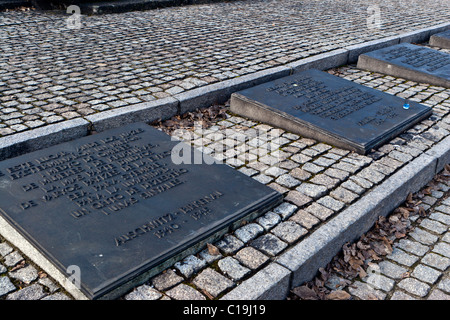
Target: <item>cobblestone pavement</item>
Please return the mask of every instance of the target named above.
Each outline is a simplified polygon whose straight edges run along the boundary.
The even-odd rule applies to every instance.
[[[0,12],[0,137],[53,123],[81,117],[102,111],[167,97],[184,91],[291,62],[305,57],[364,42],[447,22],[450,17],[450,6],[447,0],[398,0],[379,2],[381,28],[367,28],[369,6],[374,4],[372,0],[333,0],[305,1],[283,0],[272,1],[260,0],[177,7],[146,11],[96,16],[81,16],[81,29],[71,29],[66,25],[68,16],[56,13],[24,12]]]
[[[0,13],[0,135],[9,135],[38,126],[83,116],[104,110],[165,97],[186,90],[345,46],[437,24],[448,20],[450,9],[447,2],[434,0],[416,1],[392,1],[389,5],[381,4],[383,23],[381,30],[374,32],[365,28],[368,1],[321,1],[301,2],[287,1],[251,1],[175,8],[118,15],[83,17],[81,30],[67,30],[63,16],[54,13],[18,12]],[[269,264],[280,254],[306,237],[412,160],[449,135],[450,127],[450,89],[423,84],[360,70],[352,66],[344,66],[328,72],[364,85],[433,107],[433,115],[366,156],[356,154],[231,114],[207,127],[196,126],[170,133],[210,154],[247,175],[283,193],[285,197],[283,203],[261,217],[244,225],[220,239],[211,248],[186,258],[122,297],[129,300],[150,299],[218,299]],[[413,238],[428,250],[419,255],[403,247],[396,248],[397,256],[416,258],[412,265],[405,265],[393,255],[388,262],[411,273],[411,277],[398,279],[400,283],[373,290],[380,298],[421,296],[411,290],[429,286],[424,298],[439,294],[448,294],[448,276],[440,276],[433,282],[431,268],[442,273],[448,253],[448,237],[444,220],[448,231],[448,201],[443,193],[432,196],[440,201],[429,205],[433,213],[417,230],[429,231],[435,241],[430,245]],[[0,299],[71,299],[68,294],[18,250],[0,237]],[[390,283],[396,278],[381,271],[380,283]],[[440,234],[429,229],[437,225]],[[354,285],[364,286],[368,283],[363,281]],[[352,294],[359,298],[357,289]]]
[[[414,195],[413,203],[418,203],[424,210],[420,212],[411,211],[405,226],[410,230],[406,234],[386,237],[394,242],[390,246],[386,256],[369,261],[366,275],[353,276],[349,273],[342,272],[342,268],[333,265],[327,275],[327,280],[319,285],[328,289],[324,294],[325,299],[333,295],[342,299],[367,300],[450,300],[450,202],[450,172],[446,171],[446,176],[436,176],[434,180],[430,182]],[[320,298],[313,293],[308,297],[307,290],[298,293],[302,299]],[[398,223],[398,215],[392,214],[386,218],[393,224]],[[342,259],[342,252],[332,260]],[[291,294],[290,299],[296,299],[296,295]],[[321,281],[320,277],[316,278]]]
[[[306,237],[324,223],[366,194],[399,169],[447,136],[450,129],[450,90],[375,73],[360,70],[351,65],[327,71],[358,83],[432,106],[433,115],[366,156],[360,155],[290,133],[231,114],[226,119],[216,121],[206,128],[199,125],[170,132],[175,136],[190,143],[249,176],[283,193],[285,197],[283,203],[259,218],[227,234],[214,244],[211,250],[206,249],[198,254],[189,256],[124,296],[123,299],[218,299],[266,266],[283,252]],[[412,276],[401,280],[398,286],[394,284],[395,279],[384,273],[380,275],[385,291],[373,290],[380,299],[392,297],[387,291],[396,290],[394,298],[405,297],[409,292],[415,297],[448,293],[448,279],[436,274],[444,271],[448,255],[448,200],[443,199],[443,203],[433,207],[433,215],[423,221],[411,237],[412,242],[401,243],[385,264],[393,270],[407,270]],[[1,270],[0,285],[0,299],[59,299],[69,297],[17,250],[5,241],[0,241]],[[444,185],[422,204],[426,209],[443,196],[449,186]],[[362,292],[368,291],[365,281],[354,283],[358,287],[350,292],[356,297],[364,297]]]

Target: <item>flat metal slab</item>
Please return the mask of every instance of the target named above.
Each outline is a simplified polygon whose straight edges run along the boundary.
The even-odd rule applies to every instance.
[[[388,141],[403,131],[431,114],[431,108],[414,102],[409,102],[409,109],[404,109],[405,100],[318,70],[312,69],[237,92],[232,94],[230,105],[232,112],[259,121],[320,141],[364,154]]]
[[[402,43],[360,55],[358,59],[357,68],[364,69],[406,79],[417,82],[422,83],[450,88],[450,54],[426,47],[406,43]]]
[[[443,32],[435,34],[430,37],[429,43],[432,47],[433,46],[446,49],[450,49],[450,30],[448,30]]]
[[[63,273],[72,265],[80,269],[81,290],[90,300],[122,293],[134,279],[174,257],[219,232],[223,232],[232,224],[248,216],[262,213],[281,201],[281,194],[224,164],[212,163],[211,158],[189,147],[193,161],[177,164],[172,161],[171,151],[180,143],[172,140],[169,136],[145,124],[139,123],[104,132],[0,162],[0,215]]]

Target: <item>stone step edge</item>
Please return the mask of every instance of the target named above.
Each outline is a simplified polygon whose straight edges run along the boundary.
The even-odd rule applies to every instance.
[[[358,55],[373,50],[403,42],[423,42],[428,40],[432,34],[442,32],[450,29],[450,22],[441,24],[397,35],[346,47],[299,60],[280,66],[270,68],[250,74],[208,85],[174,95],[170,97],[109,110],[90,115],[83,118],[79,118],[48,125],[34,129],[0,138],[0,161],[88,135],[93,130],[99,132],[135,122],[143,122],[150,123],[157,120],[165,120],[177,115],[216,103],[224,103],[229,99],[232,93],[244,89],[312,68],[324,70],[356,62]]]
[[[450,162],[450,136],[449,136],[409,163],[359,200],[340,213],[334,218],[320,227],[308,237],[276,258],[272,263],[222,297],[223,300],[280,300],[286,298],[290,289],[313,279],[317,274],[320,267],[325,267],[340,250],[346,242],[352,242],[356,240],[373,226],[379,216],[386,216],[405,201],[409,193],[416,193],[430,181],[443,169],[445,164]]]

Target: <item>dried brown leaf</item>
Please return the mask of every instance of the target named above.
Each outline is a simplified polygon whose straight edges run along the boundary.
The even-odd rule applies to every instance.
[[[215,255],[219,255],[220,253],[219,249],[213,245],[209,243],[207,243],[207,247],[208,251],[209,254],[214,256]]]
[[[293,293],[299,297],[304,300],[318,300],[318,297],[315,291],[311,289],[304,285],[305,286],[296,287],[293,289],[292,290]]]
[[[324,297],[328,300],[349,300],[351,297],[351,295],[345,291],[341,290],[335,290],[337,291],[333,291]]]

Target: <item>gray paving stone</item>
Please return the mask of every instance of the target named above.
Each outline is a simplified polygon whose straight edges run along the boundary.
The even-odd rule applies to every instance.
[[[334,211],[322,205],[317,202],[314,203],[304,209],[307,212],[318,218],[323,221],[324,221],[334,213]]]
[[[298,224],[293,221],[286,221],[281,223],[271,230],[271,233],[288,243],[292,243],[296,241],[301,237],[308,233],[306,229],[302,227]]]
[[[177,275],[172,269],[167,269],[154,278],[153,278],[151,282],[154,287],[158,290],[165,291],[170,288],[180,283],[184,280],[181,276]]]
[[[219,251],[218,254],[212,254],[208,248],[206,248],[199,253],[200,258],[204,260],[209,264],[213,263],[214,261],[218,260],[223,257],[221,253]]]
[[[296,179],[289,174],[283,174],[276,179],[275,182],[287,188],[292,188],[298,186],[301,182],[301,181]]]
[[[275,213],[280,215],[283,220],[287,219],[289,217],[298,209],[297,206],[287,202],[284,202],[272,210]]]
[[[417,299],[401,291],[395,291],[391,297],[390,301],[391,300],[417,300]]]
[[[199,275],[194,278],[193,283],[195,285],[199,288],[205,290],[209,293],[214,297],[216,297],[226,290],[234,286],[234,282],[220,274],[216,271],[210,268],[206,268],[208,269],[203,270]]]
[[[338,211],[344,207],[345,205],[346,204],[329,196],[325,196],[316,201],[318,202],[317,203],[322,205],[334,211]]]
[[[127,300],[156,300],[163,296],[162,295],[162,294],[156,290],[147,285],[141,285],[125,296],[126,301]]]
[[[424,219],[420,224],[420,226],[430,231],[438,234],[442,234],[448,230],[448,227],[436,221],[429,219]]]
[[[17,251],[13,251],[4,257],[4,264],[8,267],[12,267],[14,266],[24,259]]]
[[[325,186],[321,185],[317,185],[312,183],[308,183],[304,182],[300,186],[296,188],[297,191],[310,197],[314,199],[316,199],[320,197],[326,193],[327,189]]]
[[[441,205],[437,207],[436,206],[435,210],[440,211],[446,214],[449,214],[450,216],[450,206],[442,205]]]
[[[370,270],[369,272],[369,276],[363,279],[363,281],[377,289],[384,290],[382,291],[388,292],[394,288],[395,282],[394,280],[382,275],[378,273],[376,273],[370,274]]]
[[[450,244],[444,242],[440,242],[435,245],[432,251],[439,254],[444,256],[448,258],[450,258]]]
[[[253,270],[258,268],[269,260],[269,258],[265,255],[259,251],[252,247],[245,247],[236,253],[235,258],[241,263],[245,266]]]
[[[38,300],[47,295],[44,291],[42,286],[38,284],[33,284],[29,286],[9,294],[6,296],[6,300]]]
[[[258,224],[254,223],[250,223],[236,230],[235,229],[234,235],[240,240],[244,243],[246,243],[251,240],[255,238],[264,231],[264,228]]]
[[[290,220],[294,221],[302,226],[307,229],[310,229],[321,221],[318,218],[306,211],[301,209],[302,210],[298,210],[298,212],[291,217],[290,216]]]
[[[408,239],[401,239],[398,243],[398,247],[408,252],[420,257],[424,255],[425,253],[429,251],[429,247],[422,244],[416,241],[412,241]]]
[[[13,248],[5,242],[1,242],[3,243],[0,243],[0,255],[3,257],[7,255],[13,251]]]
[[[325,186],[328,189],[330,189],[336,186],[340,181],[339,179],[335,178],[333,178],[325,174],[316,174],[310,181],[311,183]]]
[[[415,266],[414,270],[411,274],[411,276],[429,284],[434,284],[441,275],[441,272],[438,271],[430,267],[426,266],[422,264],[418,264],[420,265]]]
[[[289,289],[289,281],[290,271],[276,263],[271,263],[256,273],[255,275],[239,284],[235,289],[225,295],[222,299],[225,300],[278,300],[285,299]]]
[[[438,237],[422,229],[416,227],[409,235],[410,236],[417,241],[418,241],[425,245],[431,245],[435,243],[438,239]]]
[[[427,254],[422,258],[421,262],[425,264],[438,269],[442,271],[445,271],[450,265],[450,259],[434,253],[432,252],[431,252]]]
[[[418,257],[407,253],[397,248],[394,248],[393,252],[389,255],[388,254],[387,258],[405,266],[412,266],[415,262],[419,260],[419,258]]]
[[[422,297],[426,296],[429,292],[431,287],[427,284],[416,279],[412,278],[407,278],[402,280],[397,284],[398,287],[407,291],[407,292],[417,296]]]
[[[16,288],[9,278],[6,276],[0,276],[0,297],[1,297],[12,291],[16,290]]]
[[[339,187],[334,190],[330,192],[330,195],[336,199],[345,203],[349,204],[356,200],[358,197],[358,195],[342,187]]]
[[[258,218],[256,221],[258,223],[267,231],[269,230],[276,225],[281,221],[281,219],[279,215],[271,211],[269,211],[264,215]]]
[[[37,279],[38,277],[38,270],[34,267],[30,265],[27,266],[8,273],[11,278],[12,278],[16,279],[27,284],[28,284]]]
[[[239,263],[239,261],[232,257],[226,257],[218,261],[218,266],[222,272],[223,272],[231,278],[236,281],[241,279],[244,277],[249,273],[250,273],[250,269],[247,268],[243,266]]]
[[[244,243],[242,241],[231,235],[226,235],[223,239],[216,243],[215,246],[221,250],[225,254],[233,254],[243,247]]]
[[[438,212],[432,212],[429,217],[429,218],[440,222],[448,226],[450,226],[450,215],[445,214]]]
[[[271,234],[266,234],[252,241],[251,244],[254,248],[261,251],[266,254],[270,256],[275,256],[285,249],[287,246],[287,244],[275,236]]]
[[[450,294],[450,278],[447,277],[440,280],[437,286],[438,289],[442,290],[447,293]]]
[[[396,279],[402,279],[405,274],[405,273],[409,270],[405,268],[386,260],[385,260],[383,261],[382,261],[378,264],[379,268],[379,272],[391,278]]]
[[[171,298],[177,300],[206,300],[205,296],[193,288],[187,285],[182,283],[173,288],[168,291],[166,291],[166,294]]]
[[[450,295],[447,294],[437,289],[436,289],[431,292],[432,293],[428,296],[427,300],[440,300],[438,301],[446,300],[450,300]]]
[[[349,288],[349,293],[363,300],[384,300],[386,296],[386,294],[379,290],[375,289],[372,285],[358,281],[355,281]]]
[[[291,190],[293,191],[289,191],[285,198],[285,200],[291,202],[297,206],[300,207],[302,207],[313,201],[313,199],[302,193],[295,190]]]
[[[201,269],[206,266],[206,261],[200,259],[193,255],[190,255],[181,261],[174,264],[174,267],[180,271],[184,276],[188,278],[189,277]]]

